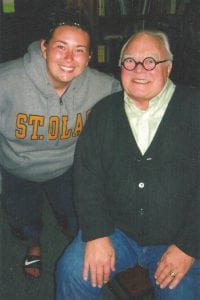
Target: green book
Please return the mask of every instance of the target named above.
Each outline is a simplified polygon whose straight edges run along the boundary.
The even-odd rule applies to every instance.
[[[3,0],[2,3],[3,13],[14,13],[15,11],[15,4],[14,0]]]

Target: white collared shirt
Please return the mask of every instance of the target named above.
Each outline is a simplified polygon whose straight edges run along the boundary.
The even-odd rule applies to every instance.
[[[142,110],[137,107],[134,100],[129,97],[126,92],[124,92],[125,110],[127,116],[129,121],[130,126],[138,146],[142,154],[144,154],[151,143],[163,116],[175,90],[175,86],[172,81],[168,79],[164,87],[160,93],[149,101],[149,105],[147,110]]]

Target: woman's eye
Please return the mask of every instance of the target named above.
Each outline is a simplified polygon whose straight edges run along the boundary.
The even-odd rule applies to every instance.
[[[78,53],[84,53],[85,52],[84,49],[80,48],[77,48],[76,51]]]
[[[65,46],[63,45],[57,45],[58,48],[62,50],[66,49],[65,48]]]

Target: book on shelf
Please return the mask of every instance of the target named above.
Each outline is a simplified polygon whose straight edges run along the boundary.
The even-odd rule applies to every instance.
[[[105,16],[105,0],[98,0],[98,15],[101,16]]]
[[[144,0],[143,3],[141,14],[144,15],[146,15],[148,13],[148,9],[149,3],[151,1],[147,0]]]
[[[3,13],[14,13],[15,11],[15,1],[13,0],[2,0],[2,7]]]
[[[121,49],[122,45],[124,41],[124,37],[121,35],[108,35],[104,37],[104,39],[103,43],[98,45],[97,48],[97,60],[98,64],[102,64],[106,65],[106,68],[109,69],[116,69],[118,66],[118,62]]]
[[[191,0],[177,0],[176,9],[178,15],[182,15],[184,14],[186,10],[188,5],[189,5],[190,1]]]
[[[151,15],[157,15],[176,14],[177,4],[177,0],[142,0],[138,2],[137,14],[138,16]]]
[[[120,11],[120,15],[125,16],[130,14],[131,8],[131,1],[127,0],[118,0],[119,7]]]
[[[129,14],[130,14],[131,9],[132,5],[132,1],[128,0],[98,0],[98,12],[99,16],[125,16]]]
[[[102,45],[98,45],[97,48],[97,62],[100,64],[105,63],[105,45],[101,44]]]
[[[176,0],[168,0],[166,4],[166,9],[165,13],[168,14],[173,14],[171,15],[176,14]]]
[[[139,16],[143,15],[147,15],[149,12],[151,0],[140,0],[139,2],[138,0],[137,7],[137,15]]]

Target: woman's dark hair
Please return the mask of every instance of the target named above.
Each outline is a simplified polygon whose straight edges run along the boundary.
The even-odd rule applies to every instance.
[[[93,48],[93,36],[91,26],[88,18],[86,14],[83,10],[84,9],[67,8],[63,7],[64,8],[54,6],[53,8],[49,8],[46,12],[43,17],[45,18],[44,23],[44,30],[43,39],[45,39],[47,45],[51,38],[53,33],[56,28],[63,25],[67,25],[76,27],[88,33],[90,40],[90,52],[92,52]]]

